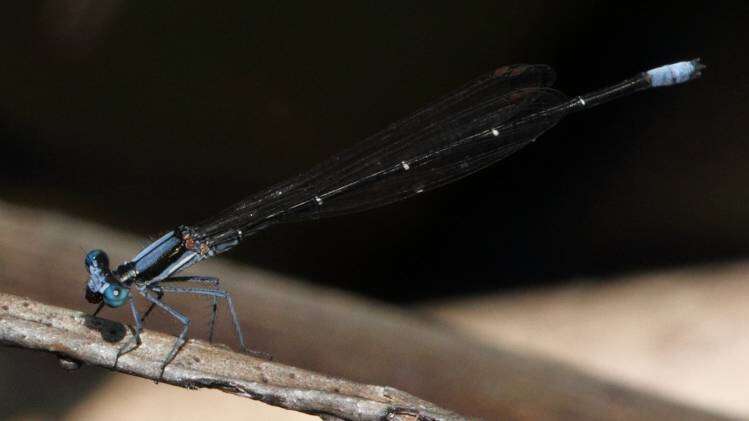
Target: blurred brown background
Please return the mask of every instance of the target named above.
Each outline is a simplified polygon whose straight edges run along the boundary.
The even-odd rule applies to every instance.
[[[743,1],[706,2],[480,1],[459,5],[452,2],[358,3],[142,2],[67,0],[8,2],[0,10],[0,196],[4,202],[61,212],[138,235],[144,242],[177,224],[196,222],[260,188],[305,169],[476,76],[506,63],[550,63],[558,72],[557,87],[570,95],[588,92],[655,66],[700,56],[708,66],[701,81],[671,89],[647,92],[567,119],[533,145],[495,167],[443,189],[397,205],[357,215],[273,228],[223,258],[399,304],[431,306],[430,302],[498,295],[498,304],[516,301],[511,293],[545,294],[584,276],[596,288],[614,288],[629,274],[744,259],[749,248],[748,146],[749,75],[747,59],[749,5]],[[658,296],[653,291],[637,290],[633,297]],[[530,304],[523,314],[547,314]],[[567,308],[582,308],[574,299]],[[570,318],[578,325],[588,318]],[[108,249],[107,237],[98,246]]]
[[[700,56],[709,67],[700,83],[639,95],[567,119],[536,144],[494,168],[422,198],[360,215],[282,227],[263,234],[228,257],[394,301],[532,285],[578,274],[604,274],[743,256],[749,244],[749,201],[746,194],[748,57],[747,2],[683,2],[678,6],[648,2],[547,1],[446,3],[317,4],[224,2],[210,7],[203,2],[163,2],[71,1],[6,3],[1,17],[0,126],[3,142],[0,178],[4,199],[64,210],[150,237],[181,223],[194,223],[260,188],[301,171],[480,74],[510,62],[548,63],[558,71],[557,87],[572,95],[596,89],[657,65]]]

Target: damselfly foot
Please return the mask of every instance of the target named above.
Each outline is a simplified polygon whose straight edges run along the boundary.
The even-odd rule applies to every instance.
[[[273,360],[273,356],[272,354],[260,351],[247,349],[243,349],[242,352],[253,357],[263,359],[268,361],[272,361]]]

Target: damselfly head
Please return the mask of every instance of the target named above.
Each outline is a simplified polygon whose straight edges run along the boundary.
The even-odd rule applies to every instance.
[[[86,288],[86,299],[91,303],[99,303],[103,300],[109,307],[118,307],[124,304],[129,296],[129,289],[120,283],[112,273],[109,267],[109,260],[107,254],[101,250],[92,250],[85,256],[85,264],[90,276],[89,277]]]
[[[87,301],[94,304],[99,303],[103,300],[103,292],[108,284],[107,279],[107,274],[109,272],[109,259],[105,252],[101,250],[92,250],[85,256],[85,265],[90,275],[86,287],[86,297]]]

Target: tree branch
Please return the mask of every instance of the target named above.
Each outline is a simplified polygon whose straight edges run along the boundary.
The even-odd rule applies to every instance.
[[[394,388],[362,384],[325,376],[309,371],[241,354],[197,340],[190,340],[168,366],[161,381],[190,389],[211,388],[253,399],[284,408],[320,416],[328,420],[461,420],[465,418]],[[117,366],[113,367],[117,352],[122,343],[130,338],[132,333],[121,324],[75,311],[47,305],[12,295],[0,293],[0,343],[8,345],[58,354],[64,368],[75,368],[81,363],[98,366],[157,381],[162,361],[176,338],[162,333],[147,331],[142,332],[143,344],[135,350],[120,357]]]

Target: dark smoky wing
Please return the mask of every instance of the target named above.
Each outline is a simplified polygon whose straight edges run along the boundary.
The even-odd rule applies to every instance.
[[[566,97],[559,92],[546,88],[534,88],[515,91],[498,100],[493,100],[445,119],[442,124],[412,135],[412,141],[408,147],[392,149],[386,148],[373,152],[369,159],[362,159],[354,163],[345,178],[332,173],[319,180],[319,184],[309,192],[319,198],[321,203],[305,207],[286,217],[295,220],[323,217],[361,211],[402,200],[452,182],[482,169],[510,155],[530,143],[557,123],[556,119],[535,120],[531,123],[513,126],[512,122],[518,118],[565,101]],[[342,185],[347,187],[327,198],[327,192],[336,192]]]

